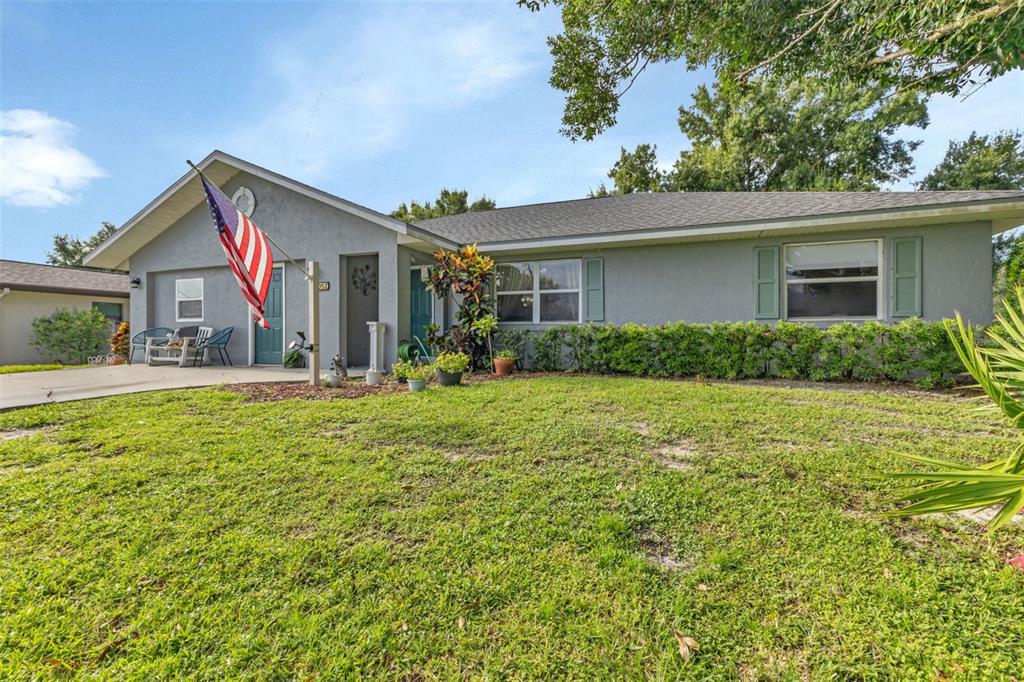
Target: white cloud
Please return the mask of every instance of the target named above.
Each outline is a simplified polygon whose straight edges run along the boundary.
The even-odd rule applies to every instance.
[[[538,45],[543,49],[543,35],[526,37],[523,28],[504,26],[485,16],[473,21],[438,7],[403,6],[354,22],[351,13],[336,10],[315,19],[305,31],[282,37],[270,44],[253,104],[267,103],[260,118],[218,138],[226,150],[284,172],[300,170],[303,178],[313,180],[330,172],[338,163],[370,158],[403,145],[403,137],[414,128],[417,118],[447,112],[495,96],[540,63],[534,60]]]
[[[76,191],[82,189],[91,181],[104,175],[102,169],[88,157],[73,147],[70,141],[76,129],[73,125],[41,111],[30,109],[0,110],[0,199],[13,206],[48,207],[67,204],[74,200]]]

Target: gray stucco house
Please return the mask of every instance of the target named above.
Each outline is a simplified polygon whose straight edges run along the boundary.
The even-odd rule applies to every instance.
[[[571,322],[637,323],[800,320],[823,324],[846,320],[941,319],[959,311],[970,320],[984,324],[992,319],[991,235],[1024,224],[1024,191],[831,193],[656,193],[584,199],[490,210],[408,224],[216,150],[198,166],[294,258],[319,261],[326,288],[321,295],[321,348],[325,358],[340,352],[353,367],[367,365],[369,354],[368,320],[386,323],[386,363],[393,363],[399,341],[420,333],[431,320],[443,325],[452,315],[451,305],[434,300],[421,280],[433,250],[474,243],[499,263],[496,291],[501,324],[534,327]],[[197,174],[189,172],[158,196],[87,257],[87,265],[128,270],[136,283],[129,294],[131,328],[200,324],[235,327],[230,356],[247,364],[279,364],[285,345],[307,326],[307,290],[300,271],[285,264],[280,252],[266,308],[273,330],[255,329],[219,248]]]

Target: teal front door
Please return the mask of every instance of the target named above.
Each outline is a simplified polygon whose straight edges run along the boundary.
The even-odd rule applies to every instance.
[[[255,335],[255,363],[260,364],[269,364],[278,365],[282,364],[283,327],[282,268],[274,268],[265,304],[265,318],[270,325],[271,329],[264,329],[254,323]]]
[[[410,308],[411,317],[410,324],[410,337],[409,341],[416,345],[412,337],[418,337],[425,345],[427,333],[426,329],[432,320],[432,296],[421,276],[421,269],[413,269],[411,273],[411,285]]]

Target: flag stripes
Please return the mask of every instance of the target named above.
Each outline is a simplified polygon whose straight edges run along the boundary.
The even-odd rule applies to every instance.
[[[257,323],[265,329],[271,328],[265,317],[264,307],[272,273],[273,261],[272,253],[267,239],[263,232],[216,187],[201,176],[212,218],[229,267]]]

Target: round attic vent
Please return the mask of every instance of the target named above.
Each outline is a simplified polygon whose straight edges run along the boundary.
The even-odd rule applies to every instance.
[[[256,201],[253,193],[249,188],[242,186],[236,191],[232,197],[232,201],[246,216],[251,218],[256,206]]]

